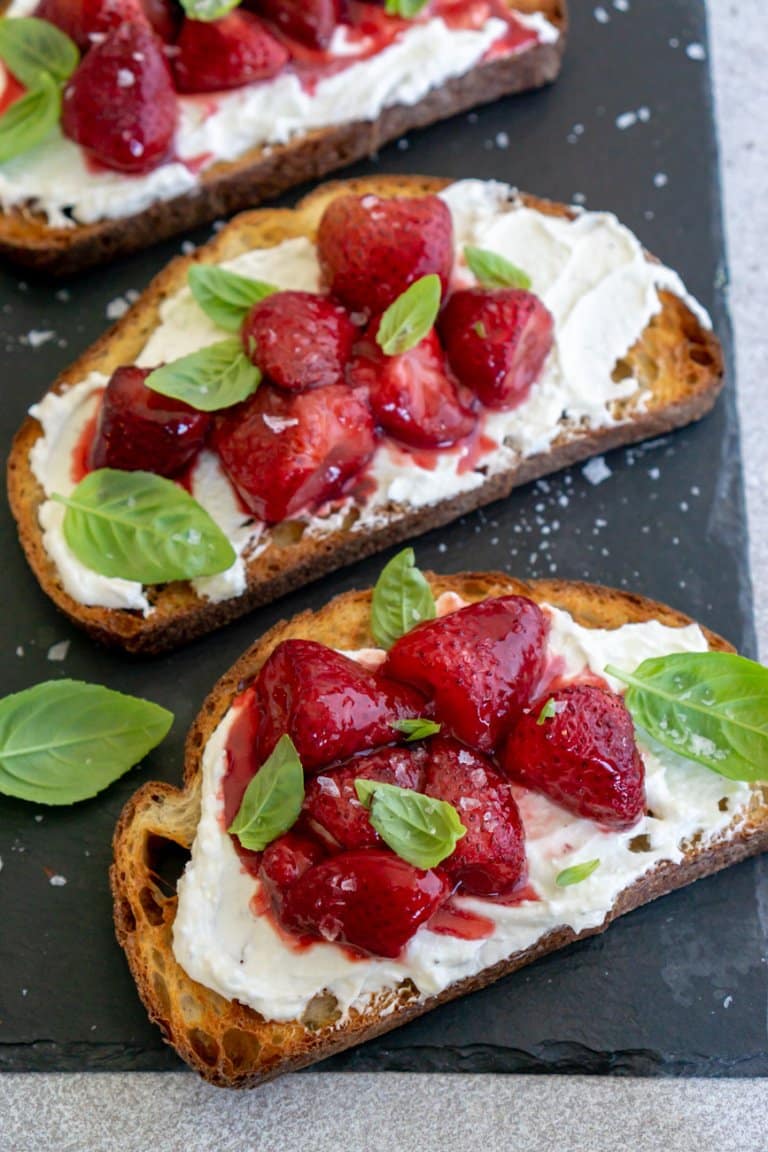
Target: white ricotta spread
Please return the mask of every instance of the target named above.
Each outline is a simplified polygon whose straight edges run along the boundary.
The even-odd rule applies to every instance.
[[[480,453],[471,467],[462,468],[468,449],[435,453],[433,468],[422,467],[412,456],[391,443],[380,443],[369,469],[376,486],[367,498],[351,531],[365,533],[390,515],[391,505],[429,506],[481,485],[489,475],[509,469],[518,459],[546,450],[568,422],[583,422],[593,429],[613,425],[612,402],[640,393],[634,379],[613,382],[612,371],[661,307],[657,288],[667,288],[685,300],[707,326],[710,320],[673,271],[646,259],[638,239],[610,213],[582,212],[573,220],[547,216],[521,205],[506,184],[468,180],[451,185],[441,194],[453,213],[458,265],[465,244],[492,249],[527,271],[555,321],[555,345],[542,374],[526,400],[512,412],[486,412],[482,430],[497,446]],[[94,407],[93,391],[107,384],[105,377],[94,375],[57,395],[50,394],[31,410],[44,429],[31,454],[31,466],[46,495],[71,492],[70,453]],[[269,530],[241,511],[233,490],[214,456],[204,452],[193,474],[192,491],[231,539],[239,559],[227,573],[194,583],[200,594],[216,601],[240,594],[245,587],[245,559],[269,544]],[[136,361],[147,368],[191,353],[227,336],[199,309],[187,287],[162,302],[159,322]],[[61,537],[62,508],[46,500],[39,513],[46,546],[69,593],[83,604],[146,608],[140,586],[85,574]],[[286,288],[315,291],[321,286],[315,245],[301,236],[270,248],[249,251],[224,264],[227,269]],[[311,534],[320,536],[336,530],[353,505],[351,498],[327,516],[302,516]],[[460,269],[461,278],[471,282],[469,270]]]
[[[493,17],[477,30],[451,29],[439,17],[410,25],[397,40],[370,58],[354,63],[335,75],[320,80],[310,94],[293,73],[284,71],[272,80],[224,93],[191,97],[179,96],[179,123],[174,144],[175,160],[139,177],[90,169],[79,146],[57,132],[35,148],[0,166],[0,204],[5,209],[23,204],[44,214],[51,225],[61,227],[123,217],[142,211],[154,203],[189,193],[199,184],[199,174],[215,163],[234,160],[253,148],[283,144],[300,134],[345,123],[376,120],[384,109],[397,105],[414,105],[449,79],[468,73],[507,31],[507,23]],[[518,19],[536,32],[542,43],[558,40],[558,29],[539,14]],[[331,50],[348,58],[366,47],[362,42],[357,50],[342,28],[338,30]],[[26,15],[27,0],[15,0],[8,11],[11,16]]]
[[[423,999],[537,942],[552,930],[565,925],[577,931],[600,925],[621,892],[662,861],[680,861],[683,843],[699,833],[704,845],[716,839],[749,805],[751,790],[747,784],[727,780],[660,747],[639,743],[645,765],[648,806],[652,813],[627,832],[615,833],[572,815],[544,797],[522,788],[514,789],[525,828],[530,883],[540,899],[509,906],[475,898],[457,898],[455,903],[494,922],[493,934],[482,940],[467,940],[419,928],[399,959],[352,960],[341,947],[320,941],[305,950],[292,950],[275,931],[268,915],[256,916],[249,905],[260,888],[260,881],[243,870],[230,838],[221,828],[221,787],[226,767],[224,751],[233,716],[230,711],[211,738],[204,752],[201,817],[190,860],[178,886],[178,908],[174,924],[173,949],[180,966],[194,979],[227,998],[241,1001],[271,1020],[297,1019],[315,995],[327,990],[337,998],[344,1019],[350,1008],[365,1009],[370,997],[409,978]],[[603,676],[607,661],[631,670],[645,658],[674,652],[707,650],[706,640],[697,625],[673,629],[654,622],[626,625],[613,631],[582,629],[567,613],[551,608],[552,624],[549,653],[563,658],[568,677],[589,670]],[[555,878],[565,867],[598,858],[601,864],[588,879],[571,887],[557,888]],[[638,837],[647,837],[647,850],[638,851]]]

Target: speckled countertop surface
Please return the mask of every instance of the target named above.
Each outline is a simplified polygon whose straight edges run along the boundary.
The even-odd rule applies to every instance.
[[[191,1074],[137,1074],[103,1075],[6,1075],[0,1079],[0,1152],[145,1152],[152,1147],[160,1152],[269,1152],[305,1149],[357,1152],[485,1149],[509,1152],[604,1152],[624,1147],[636,1152],[689,1152],[690,1148],[766,1152],[768,1144],[768,1080],[635,1080],[607,1078],[303,1074],[285,1079],[249,1095],[228,1094],[208,1087]],[[731,308],[734,322],[758,640],[763,661],[768,655],[768,507],[763,491],[768,471],[764,384],[768,352],[768,296],[762,258],[768,227],[768,71],[765,67],[768,23],[764,0],[710,0],[711,41],[720,129],[731,278]],[[613,18],[611,1],[595,7],[597,24]],[[616,0],[618,11],[649,0]]]

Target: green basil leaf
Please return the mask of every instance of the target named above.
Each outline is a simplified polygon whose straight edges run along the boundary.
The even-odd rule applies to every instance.
[[[455,808],[448,802],[407,789],[377,781],[360,778],[355,781],[355,789],[359,800],[369,811],[370,822],[387,845],[401,858],[417,868],[428,869],[436,866],[453,853],[457,843],[467,832]]]
[[[147,387],[163,395],[183,401],[200,411],[211,412],[225,409],[245,400],[258,389],[262,378],[260,370],[248,359],[238,338],[230,338],[188,355],[154,370],[144,381]]]
[[[92,797],[107,787],[136,764],[167,735],[173,720],[173,714],[156,704],[95,685],[66,679],[42,683],[0,700],[0,793],[41,804],[56,805],[70,804]]]
[[[42,75],[62,84],[70,77],[78,66],[80,54],[76,44],[56,26],[45,20],[30,17],[26,18],[8,18],[0,20],[0,58],[19,82],[29,89],[38,87]]]
[[[228,331],[237,332],[251,308],[259,301],[279,291],[276,287],[265,282],[255,281],[214,265],[196,264],[189,269],[188,280],[193,297],[202,310],[220,327]]]
[[[488,250],[467,246],[464,250],[465,260],[470,270],[482,286],[490,289],[511,288],[529,290],[531,286],[531,278],[523,271],[500,255]]]
[[[392,728],[405,735],[406,741],[410,742],[427,738],[440,732],[442,725],[430,719],[419,717],[397,720],[391,724]]]
[[[241,0],[180,0],[181,5],[188,17],[201,22],[211,22],[219,19],[240,5]]]
[[[301,761],[291,738],[286,734],[281,737],[272,753],[248,784],[239,809],[228,831],[236,835],[245,849],[261,851],[291,828],[299,816],[304,801],[304,776]]]
[[[768,780],[768,669],[737,654],[710,651],[702,653],[682,653],[647,659],[631,674],[608,665],[606,672],[628,685],[625,702],[635,722],[661,744],[684,757],[697,762],[730,779],[756,782]]]
[[[406,19],[411,19],[425,8],[429,0],[386,0],[385,12],[389,15],[399,16]]]
[[[431,274],[417,280],[391,304],[381,317],[376,339],[381,350],[388,356],[400,355],[417,345],[428,333],[434,325],[440,308],[442,286],[439,276]]]
[[[61,114],[61,94],[58,86],[48,75],[41,75],[36,85],[7,108],[0,118],[0,164],[29,151],[44,140],[55,129]]]
[[[144,471],[127,472],[102,468],[87,475],[67,498],[54,494],[52,498],[66,506],[63,527],[66,542],[76,557],[89,568],[103,575],[152,584],[212,575],[228,569],[235,561],[236,555],[228,539],[209,515],[183,488],[169,480]]]
[[[378,645],[387,649],[399,638],[420,622],[434,618],[436,614],[435,602],[430,586],[421,572],[415,565],[415,554],[413,548],[406,548],[389,561],[382,571],[373,591],[371,614],[371,631]]]
[[[557,875],[555,882],[558,887],[568,887],[580,883],[589,877],[600,866],[600,858],[595,859],[574,865],[563,870]]]
[[[556,704],[554,698],[549,698],[543,706],[536,721],[537,725],[542,726],[546,719],[553,718],[556,714]]]

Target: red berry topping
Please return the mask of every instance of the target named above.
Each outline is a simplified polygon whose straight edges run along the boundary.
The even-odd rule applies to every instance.
[[[167,157],[173,139],[177,118],[177,100],[162,43],[145,24],[125,22],[89,50],[71,78],[64,92],[62,126],[64,133],[109,168],[133,174],[149,172]]]
[[[437,737],[429,743],[429,761],[425,776],[423,792],[453,804],[467,832],[458,842],[452,855],[442,862],[441,868],[468,893],[481,896],[506,894],[526,879],[526,859],[523,827],[510,785],[485,757],[464,747],[453,739]]]
[[[52,23],[77,43],[81,50],[86,51],[95,42],[94,37],[98,38],[118,27],[123,21],[150,26],[143,0],[41,0],[34,13],[36,17]]]
[[[602,688],[577,684],[542,697],[518,721],[504,750],[503,765],[509,776],[531,789],[542,792],[571,812],[617,830],[632,827],[645,811],[644,766],[635,742],[633,721],[620,696]],[[549,699],[554,701],[552,716],[541,718],[542,710]]]
[[[162,40],[169,43],[175,40],[181,20],[181,11],[173,0],[140,0],[142,8],[151,27]]]
[[[276,523],[342,495],[371,458],[375,447],[374,422],[364,395],[343,385],[331,385],[302,393],[286,394],[264,383],[250,400],[218,418],[214,441],[224,469],[249,510],[268,523]]]
[[[110,379],[103,397],[95,439],[91,448],[89,467],[95,469],[106,467],[130,471],[145,470],[167,477],[177,475],[191,463],[203,446],[211,424],[211,416],[184,403],[161,395],[146,387],[144,383],[151,370],[131,366],[118,368]]]
[[[256,0],[255,7],[267,18],[274,22],[284,34],[312,47],[320,49],[327,48],[336,27],[347,14],[348,0]]]
[[[185,19],[177,44],[178,53],[172,61],[178,91],[185,93],[202,93],[237,88],[253,82],[270,78],[280,71],[288,59],[288,52],[257,17],[246,11],[238,10],[212,22]]]
[[[400,748],[386,748],[364,756],[358,756],[314,777],[307,786],[305,801],[305,812],[309,818],[324,829],[342,848],[351,849],[370,847],[380,843],[380,838],[370,822],[368,812],[358,800],[354,784],[355,780],[361,778],[381,781],[404,788],[422,791],[422,776],[427,757],[426,748],[420,746],[412,749]]]
[[[323,860],[326,854],[318,840],[294,831],[289,831],[270,844],[263,852],[261,862],[262,875],[273,893],[279,898],[309,869]]]
[[[548,623],[541,609],[528,599],[518,596],[504,596],[473,604],[436,620],[419,625],[395,642],[383,667],[384,675],[415,685],[434,699],[436,718],[461,741],[488,752],[495,748],[529,700],[543,672]]]
[[[266,298],[254,306],[243,325],[242,338],[247,354],[272,382],[286,390],[300,391],[341,382],[356,334],[356,329],[345,310],[327,297],[301,291],[283,291]]]
[[[461,382],[474,391],[484,405],[498,409],[511,408],[522,402],[539,376],[553,345],[553,318],[541,300],[531,293],[519,290],[490,291],[478,288],[456,291],[448,301],[440,320],[440,331],[451,367]]]
[[[476,425],[476,416],[461,400],[454,381],[450,375],[434,328],[417,346],[400,355],[386,356],[375,341],[380,322],[378,318],[370,325],[364,341],[360,343],[349,366],[348,377],[352,384],[368,387],[371,407],[378,424],[390,435],[410,446],[419,447],[448,446],[470,434]]]
[[[408,717],[423,715],[424,700],[416,691],[392,683],[365,670],[361,665],[338,652],[314,641],[294,639],[285,641],[277,646],[263,666],[256,683],[255,706],[261,717],[258,739],[257,764],[263,763],[281,736],[286,733],[292,737],[305,770],[312,773],[362,751],[393,743],[397,737],[391,722]]]
[[[445,292],[454,260],[452,218],[447,205],[436,196],[413,198],[382,198],[369,194],[364,196],[338,196],[330,203],[321,219],[317,239],[319,259],[324,276],[333,293],[350,309],[381,313],[415,281],[428,274],[440,275]]]
[[[350,945],[377,956],[396,958],[421,924],[428,920],[447,894],[443,879],[435,872],[418,870],[388,851],[363,850],[341,853],[307,871],[287,892],[280,917],[289,930],[312,933],[325,940]]]

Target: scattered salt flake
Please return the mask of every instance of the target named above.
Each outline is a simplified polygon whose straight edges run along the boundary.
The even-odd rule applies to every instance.
[[[28,988],[23,988],[22,987],[21,992],[22,997],[26,997],[28,994]]]
[[[701,43],[695,42],[686,46],[685,52],[688,58],[695,61],[702,61],[706,59],[706,51],[704,47]]]
[[[666,173],[662,172],[659,172],[654,175],[653,180],[654,186],[657,188],[662,188],[668,185],[668,177]]]
[[[733,1002],[733,995],[727,995],[723,1001],[723,1007],[726,1009],[730,1007]]]
[[[650,109],[646,106],[641,106],[637,111],[638,120],[644,123],[650,122],[651,117],[651,113]]]
[[[653,467],[648,470],[648,475],[651,479],[655,480],[659,478],[660,474],[660,469],[657,467]]]
[[[606,8],[602,6],[603,5],[595,7],[593,14],[596,21],[602,24],[607,24],[611,18]]]
[[[56,662],[64,661],[67,656],[71,642],[68,640],[64,640],[53,645],[48,649],[47,658],[49,661]]]
[[[25,653],[24,646],[20,645],[16,647],[16,656],[20,658],[24,657]]]
[[[2,857],[0,857],[0,871],[2,870],[3,864]]]
[[[116,297],[107,304],[106,311],[107,318],[111,320],[117,320],[123,317],[127,312],[132,304],[138,299],[139,294],[136,290],[130,289],[124,295]]]
[[[670,47],[675,48],[679,47],[680,42],[678,38],[674,37],[670,38],[668,42]]]
[[[589,483],[593,485],[598,485],[609,478],[613,474],[610,468],[606,463],[604,457],[598,455],[585,464],[582,469],[582,474]]]
[[[66,288],[62,288],[55,293],[55,297],[57,301],[64,302],[68,302],[71,297],[70,291]]]
[[[505,149],[509,147],[510,139],[508,133],[504,131],[499,131],[495,138],[496,146],[501,149]]]
[[[58,887],[64,887],[67,883],[66,877],[59,874],[54,874],[49,877],[49,882],[51,886]]]
[[[405,137],[403,137],[398,140],[397,145],[398,149],[402,151],[408,150],[410,146],[410,141]]]
[[[42,823],[44,819],[44,815],[40,813],[34,815],[34,819],[36,823]]]
[[[637,114],[633,111],[629,111],[619,115],[616,119],[616,125],[619,130],[625,130],[633,126],[637,123]]]
[[[182,254],[186,255],[190,255],[194,252],[196,248],[195,244],[192,241],[186,240],[181,244],[181,250]]]
[[[630,9],[630,5],[629,0],[613,0],[613,6],[617,11],[624,12],[628,12]]]
[[[272,432],[278,434],[289,428],[299,424],[298,418],[286,418],[264,414],[262,417],[263,421]]]
[[[129,88],[135,85],[136,81],[136,76],[129,68],[119,68],[117,71],[117,83],[119,88]]]
[[[22,338],[23,342],[32,348],[35,349],[55,338],[55,332],[51,330],[40,330],[32,329]]]

